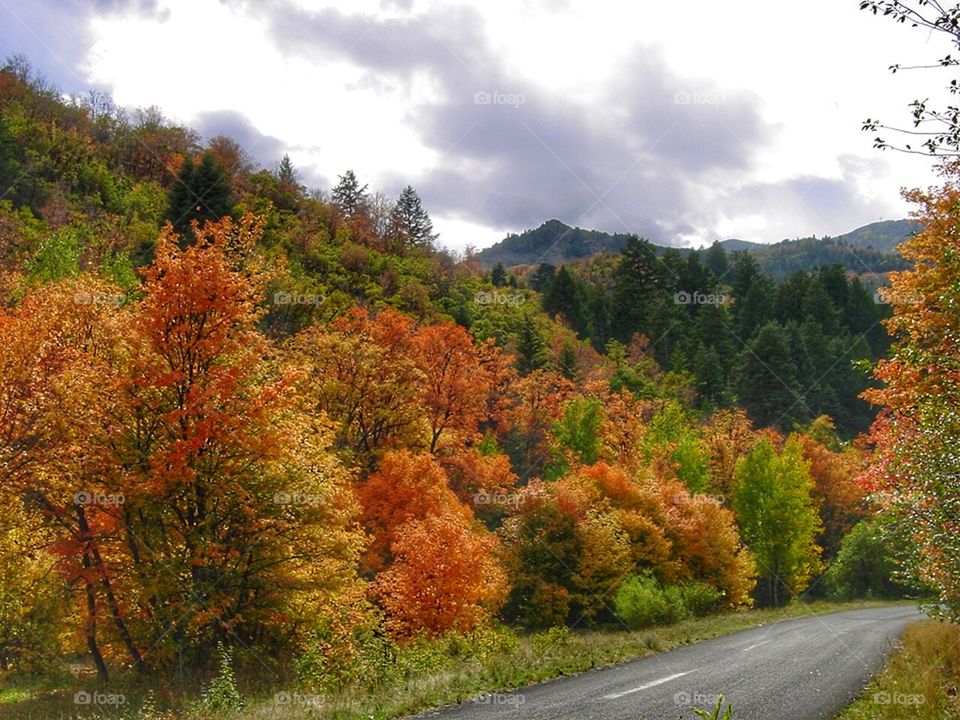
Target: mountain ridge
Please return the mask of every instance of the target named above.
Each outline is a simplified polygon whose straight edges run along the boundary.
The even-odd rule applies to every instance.
[[[799,269],[808,270],[820,264],[831,264],[842,259],[857,273],[881,273],[905,268],[907,264],[893,251],[920,227],[906,219],[873,222],[835,237],[813,237],[790,239],[768,244],[732,238],[719,242],[728,252],[747,251],[753,253],[763,269],[776,275],[782,275]],[[478,253],[478,258],[488,268],[500,263],[507,267],[544,263],[557,265],[585,259],[600,253],[620,253],[631,235],[627,233],[610,233],[570,226],[554,218],[533,229],[511,234],[498,243]],[[660,253],[672,248],[686,254],[692,248],[679,248],[654,243]]]

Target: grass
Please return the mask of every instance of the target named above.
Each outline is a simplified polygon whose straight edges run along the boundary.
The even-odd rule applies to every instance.
[[[240,681],[247,707],[238,712],[204,710],[191,713],[183,710],[161,712],[140,710],[148,688],[140,681],[109,689],[113,693],[123,693],[124,705],[79,706],[73,702],[76,691],[90,690],[89,684],[63,683],[54,690],[39,685],[0,683],[0,719],[35,720],[87,720],[93,718],[118,718],[148,720],[175,718],[286,720],[305,718],[331,718],[337,720],[388,720],[439,706],[469,700],[484,694],[493,694],[489,702],[506,706],[519,700],[500,692],[582,672],[734,632],[787,619],[842,610],[888,605],[883,602],[832,603],[818,602],[771,609],[719,614],[635,632],[608,630],[567,631],[559,629],[534,634],[508,635],[510,642],[490,651],[428,660],[395,682],[375,687],[346,688],[329,697],[314,695],[293,685],[273,688],[265,692],[261,677],[256,684]],[[152,689],[163,704],[182,708],[188,692],[184,689],[156,686]]]
[[[947,720],[960,719],[960,700],[957,695],[960,684],[960,627],[954,624],[937,620],[925,620],[909,626],[903,634],[896,650],[890,657],[884,670],[868,687],[862,695],[839,716],[838,720]]]

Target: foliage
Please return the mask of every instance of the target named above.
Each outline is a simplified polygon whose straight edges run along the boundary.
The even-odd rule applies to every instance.
[[[876,451],[865,481],[910,541],[906,546],[905,568],[915,583],[930,585],[939,595],[932,611],[960,617],[960,568],[953,506],[957,495],[958,457],[955,451],[960,433],[956,409],[960,405],[958,365],[959,361],[957,296],[960,286],[959,237],[956,230],[957,204],[960,196],[955,165],[944,169],[944,185],[928,192],[911,192],[905,196],[919,205],[918,217],[924,229],[900,248],[905,257],[914,262],[914,269],[891,277],[890,297],[894,313],[887,326],[896,339],[890,359],[879,363],[874,373],[885,385],[866,394],[884,409],[871,432]]]
[[[755,558],[762,580],[758,587],[758,599],[765,604],[778,605],[802,593],[811,577],[818,569],[820,549],[815,543],[815,538],[821,527],[811,496],[812,484],[808,463],[803,458],[800,446],[795,439],[788,440],[781,453],[777,452],[769,440],[763,438],[737,466],[734,503],[743,538]]]

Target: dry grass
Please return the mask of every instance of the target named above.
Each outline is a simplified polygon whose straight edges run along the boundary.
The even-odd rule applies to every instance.
[[[937,620],[925,620],[909,626],[902,636],[900,644],[889,660],[887,666],[860,698],[843,712],[838,720],[947,720],[960,719],[960,701],[957,696],[960,685],[960,627],[954,624]]]

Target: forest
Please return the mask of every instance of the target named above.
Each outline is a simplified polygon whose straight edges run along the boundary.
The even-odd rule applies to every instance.
[[[484,266],[475,253],[443,250],[417,191],[408,185],[395,199],[370,188],[346,168],[331,189],[307,189],[289,156],[264,169],[231,137],[204,138],[150,108],[128,113],[101,94],[67,98],[15,56],[0,69],[0,189],[0,308],[0,671],[7,677],[56,675],[70,658],[86,665],[102,685],[123,677],[212,677],[199,704],[240,706],[229,667],[265,667],[311,693],[379,682],[409,649],[512,642],[519,635],[613,628],[633,631],[715,613],[816,599],[936,597],[954,609],[960,601],[934,527],[953,527],[939,464],[956,428],[956,314],[931,312],[929,301],[956,297],[956,256],[943,263],[941,250],[959,190],[949,182],[942,195],[914,193],[923,230],[901,248],[907,267],[877,291],[839,263],[774,278],[746,251],[659,252],[645,239],[632,235],[622,251],[562,265]],[[904,474],[917,479],[924,502],[893,489]]]

